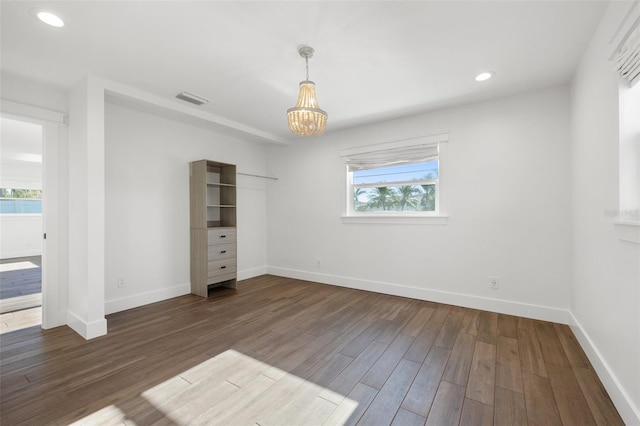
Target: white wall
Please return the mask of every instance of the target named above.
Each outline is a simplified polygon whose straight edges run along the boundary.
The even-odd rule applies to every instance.
[[[640,424],[640,245],[619,239],[612,219],[604,212],[618,210],[619,147],[618,92],[619,83],[609,59],[609,43],[629,4],[613,1],[578,68],[572,87],[571,95],[573,136],[572,140],[573,250],[573,296],[571,309],[579,326],[574,329],[627,424]]]
[[[106,211],[105,288],[106,312],[110,313],[190,292],[189,233],[189,162],[204,159],[236,164],[238,172],[264,174],[266,170],[265,146],[244,141],[200,127],[196,127],[117,104],[107,103],[105,110],[106,156]],[[240,279],[265,273],[266,255],[266,180],[239,175],[238,180],[238,274]],[[126,288],[117,288],[117,276],[125,276]]]
[[[104,153],[105,149],[104,132],[104,90],[101,82],[90,76],[85,76],[70,92],[70,105],[68,149],[69,181],[69,224],[68,243],[69,259],[68,301],[68,313],[67,324],[84,337],[88,339],[106,334],[108,326],[104,317],[105,233],[105,190]]]
[[[269,170],[280,179],[268,189],[268,266],[272,273],[488,309],[565,322],[569,320],[571,270],[570,262],[569,139],[569,92],[566,86],[498,100],[409,117],[329,134],[319,138],[301,140],[295,147],[269,148]],[[344,224],[340,217],[345,207],[345,167],[338,152],[345,148],[439,133],[449,132],[447,176],[449,222],[445,225]],[[500,290],[489,290],[489,275],[499,276]],[[321,267],[314,266],[316,258],[321,259]]]
[[[0,228],[1,232],[0,241],[0,259],[6,259],[20,257],[41,255],[42,251],[42,214],[7,214],[5,215],[0,215]]]
[[[49,110],[61,112],[67,112],[69,107],[68,92],[45,83],[40,82],[25,78],[19,75],[2,70],[0,73],[0,91],[2,100],[9,101]]]

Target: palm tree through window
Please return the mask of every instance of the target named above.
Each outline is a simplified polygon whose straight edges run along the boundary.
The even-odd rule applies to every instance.
[[[353,207],[355,212],[437,212],[437,192],[439,172],[438,158],[428,161],[351,171],[351,177],[354,203]]]

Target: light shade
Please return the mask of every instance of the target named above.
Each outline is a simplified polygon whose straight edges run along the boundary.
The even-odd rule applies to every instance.
[[[322,134],[325,131],[327,122],[327,113],[319,108],[315,93],[315,82],[306,80],[299,83],[300,91],[296,106],[287,110],[288,124],[291,131],[302,136],[314,136]]]

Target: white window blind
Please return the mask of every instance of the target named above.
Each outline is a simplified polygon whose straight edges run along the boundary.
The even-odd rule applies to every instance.
[[[345,155],[344,159],[349,171],[354,171],[365,170],[403,164],[416,163],[423,162],[438,158],[438,144],[430,144],[428,145],[416,145],[399,148],[363,152]]]
[[[622,78],[628,82],[631,87],[640,80],[640,26],[636,26],[636,28],[631,31],[627,39],[616,53],[616,65],[617,71]]]

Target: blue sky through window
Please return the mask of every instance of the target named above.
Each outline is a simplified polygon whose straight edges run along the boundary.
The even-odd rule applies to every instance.
[[[438,159],[425,162],[400,165],[359,171],[353,171],[353,184],[383,183],[389,183],[405,181],[422,180],[426,178],[430,174],[432,179],[438,178]]]

